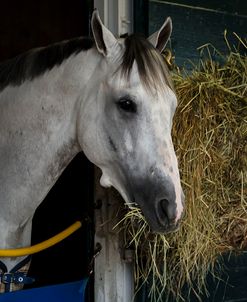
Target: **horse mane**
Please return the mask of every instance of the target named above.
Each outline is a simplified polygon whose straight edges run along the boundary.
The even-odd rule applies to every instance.
[[[123,75],[129,78],[133,65],[134,61],[136,62],[141,81],[143,82],[147,89],[160,87],[164,87],[164,83],[165,84],[174,91],[174,89],[165,60],[162,56],[159,51],[155,49],[151,43],[146,39],[139,35],[133,34],[125,37],[125,51],[122,58],[122,62],[120,67]]]
[[[33,49],[1,63],[0,64],[0,91],[9,85],[17,86],[22,84],[25,80],[31,80],[39,76],[52,69],[53,67],[61,65],[66,59],[73,55],[75,55],[82,51],[85,51],[94,47],[94,41],[90,38],[80,37],[54,44],[41,48]],[[164,88],[164,84],[168,85],[173,90],[174,90],[172,82],[170,78],[169,72],[164,59],[158,51],[144,37],[134,34],[132,34],[125,38],[125,50],[120,67],[123,75],[129,78],[133,65],[134,61],[136,62],[139,74],[142,82],[148,89],[159,86]]]
[[[80,37],[58,43],[53,44],[46,47],[34,49],[26,52],[4,62],[0,63],[0,90],[4,89],[6,86],[10,85],[17,86],[22,84],[26,80],[31,80],[43,74],[47,71],[51,70],[53,67],[61,65],[64,60],[68,58],[72,55],[75,55],[81,51],[86,51],[94,46],[94,41],[89,38]]]

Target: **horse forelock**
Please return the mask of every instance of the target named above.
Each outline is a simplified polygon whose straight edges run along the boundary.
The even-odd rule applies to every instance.
[[[174,89],[170,75],[165,61],[161,54],[153,46],[148,40],[143,37],[138,35],[132,34],[125,39],[125,50],[122,57],[122,61],[120,67],[123,76],[129,79],[134,62],[136,62],[137,68],[141,81],[145,87],[149,90],[163,88],[163,90],[166,84],[168,87],[174,91]]]

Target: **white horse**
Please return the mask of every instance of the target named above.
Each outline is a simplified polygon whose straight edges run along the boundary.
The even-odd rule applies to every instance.
[[[93,35],[94,39],[80,38],[37,49],[32,50],[0,65],[0,249],[16,248],[30,245],[32,219],[35,211],[73,157],[82,150],[90,161],[102,170],[101,185],[105,187],[115,186],[127,203],[137,203],[141,208],[152,230],[156,232],[168,232],[176,229],[183,211],[183,193],[181,187],[177,161],[171,137],[172,120],[177,103],[176,96],[163,59],[160,53],[166,45],[171,33],[172,26],[171,19],[167,19],[159,31],[155,33],[147,40],[132,34],[124,39],[117,40],[102,23],[96,10],[91,21]],[[0,258],[0,270],[11,271],[23,258]]]

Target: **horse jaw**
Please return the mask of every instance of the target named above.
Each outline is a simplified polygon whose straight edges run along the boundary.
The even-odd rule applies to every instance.
[[[102,175],[100,179],[100,185],[105,188],[107,188],[114,187],[122,197],[125,203],[127,204],[131,204],[131,199],[129,195],[125,189],[124,190],[124,186],[119,182],[115,180],[118,179],[112,175],[111,177],[106,171],[102,169]]]
[[[100,183],[102,187],[106,188],[110,188],[112,185],[112,184],[109,177],[104,173],[103,173],[100,179]]]

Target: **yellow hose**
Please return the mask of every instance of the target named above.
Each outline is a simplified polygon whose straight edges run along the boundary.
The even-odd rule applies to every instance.
[[[83,225],[80,221],[77,221],[63,231],[49,239],[42,242],[33,246],[20,248],[16,249],[0,249],[0,257],[17,257],[29,255],[39,252],[48,248],[58,243],[69,236],[77,230]]]

